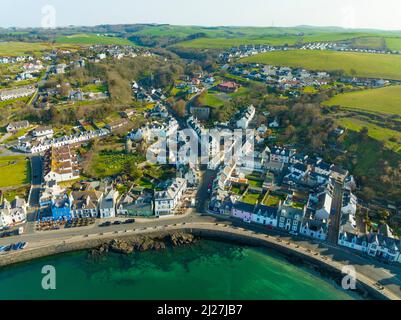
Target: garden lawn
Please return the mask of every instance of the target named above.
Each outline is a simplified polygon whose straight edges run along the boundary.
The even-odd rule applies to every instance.
[[[102,178],[110,176],[114,176],[122,173],[126,167],[129,162],[133,161],[140,164],[143,160],[140,156],[136,155],[116,152],[110,152],[102,151],[94,156],[89,171],[90,174],[95,177]]]
[[[249,191],[247,194],[242,197],[241,201],[245,203],[252,204],[250,205],[255,205],[259,199],[260,195],[260,194],[249,193]]]
[[[0,157],[0,188],[15,187],[30,183],[30,164],[28,160],[23,156],[9,156],[5,157]]]
[[[278,207],[281,199],[279,197],[272,195],[268,195],[270,196],[267,196],[263,203],[263,205],[271,207]]]

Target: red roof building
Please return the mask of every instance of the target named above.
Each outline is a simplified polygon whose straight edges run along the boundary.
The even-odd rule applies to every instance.
[[[240,87],[240,85],[234,82],[224,82],[220,84],[216,87],[221,91],[231,93],[236,92]]]

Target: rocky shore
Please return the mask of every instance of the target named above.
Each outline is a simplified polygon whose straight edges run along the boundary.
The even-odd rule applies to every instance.
[[[157,250],[157,251],[166,249],[168,247],[175,247],[179,246],[192,244],[196,239],[192,234],[180,232],[173,232],[173,233],[164,235],[154,236],[139,236],[131,238],[127,240],[114,239],[108,242],[103,243],[90,251],[90,256],[95,257],[100,256],[109,252],[121,254],[130,254],[134,252],[142,252],[152,250]]]

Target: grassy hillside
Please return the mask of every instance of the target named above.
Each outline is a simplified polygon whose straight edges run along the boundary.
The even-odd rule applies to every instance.
[[[61,48],[66,49],[76,49],[79,47],[65,44],[55,44],[55,45],[48,43],[40,43],[18,42],[0,42],[0,56],[16,56],[28,54],[39,54],[44,51],[50,51],[53,49]]]
[[[235,46],[246,45],[257,45],[261,44],[266,45],[280,46],[285,44],[292,45],[299,41],[299,38],[295,36],[284,36],[280,37],[272,37],[259,39],[243,38],[201,38],[193,40],[181,42],[177,46],[196,49],[225,49],[230,48]]]
[[[389,87],[361,91],[348,93],[338,95],[327,101],[323,104],[330,106],[337,105],[348,108],[359,109],[370,112],[389,114],[401,115],[401,86],[393,86]]]
[[[197,49],[219,49],[229,48],[235,46],[253,44],[255,45],[260,44],[268,44],[276,46],[285,45],[285,44],[292,45],[297,43],[320,42],[331,42],[349,40],[356,38],[366,39],[362,37],[364,33],[345,32],[337,33],[332,33],[312,32],[306,33],[294,32],[295,30],[291,33],[278,32],[270,34],[256,33],[255,30],[247,30],[248,32],[240,33],[239,31],[235,38],[231,35],[226,35],[229,37],[219,37],[209,36],[205,38],[199,38],[194,40],[186,41],[176,44],[179,46]],[[376,37],[365,37],[368,39],[383,39]],[[272,30],[267,31],[272,33]]]
[[[380,37],[359,37],[361,38],[356,38],[352,40],[352,43],[354,47],[361,48],[367,48],[372,49],[381,50],[385,49],[386,43],[384,38]]]
[[[56,43],[80,44],[83,45],[97,45],[95,44],[104,45],[128,45],[135,46],[132,42],[127,39],[116,37],[104,36],[92,34],[77,34],[73,35],[58,37],[56,39]]]
[[[282,51],[270,52],[242,59],[242,62],[251,63],[260,63],[276,65],[284,65],[292,67],[301,67],[313,70],[323,70],[328,71],[343,70],[346,75],[353,75],[361,77],[381,78],[392,79],[401,79],[401,56],[395,55],[368,54],[345,52],[291,50],[289,51]]]
[[[387,48],[391,50],[397,51],[401,51],[401,38],[387,38],[385,39],[387,47]]]
[[[340,118],[337,122],[342,126],[350,130],[358,132],[364,127],[368,128],[368,135],[372,138],[379,141],[383,141],[388,149],[392,150],[396,152],[401,152],[401,132],[396,131],[381,127],[371,123],[359,119],[353,118]]]

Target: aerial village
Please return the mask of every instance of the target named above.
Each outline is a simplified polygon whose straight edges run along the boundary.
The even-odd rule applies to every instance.
[[[8,137],[21,133],[6,145],[14,152],[39,157],[41,169],[34,170],[33,180],[40,181],[32,187],[27,198],[16,197],[11,202],[3,198],[0,208],[0,228],[4,230],[24,225],[34,196],[33,188],[37,188],[35,232],[55,231],[63,228],[82,227],[99,222],[106,224],[121,223],[121,219],[157,219],[194,212],[221,216],[291,234],[295,237],[303,237],[322,242],[335,238],[338,244],[364,254],[390,262],[401,262],[401,245],[386,224],[376,232],[370,232],[358,213],[357,184],[348,171],[319,157],[311,156],[290,146],[277,145],[271,131],[283,126],[279,119],[253,105],[244,105],[226,122],[209,122],[209,108],[189,107],[185,117],[178,117],[167,101],[170,93],[161,88],[147,87],[133,80],[131,84],[132,97],[152,107],[138,111],[133,107],[125,108],[109,121],[99,122],[82,120],[78,125],[67,130],[47,125],[34,124],[27,120],[6,123],[5,129]],[[13,78],[0,79],[7,82],[24,81],[24,85],[0,91],[0,101],[14,100],[33,96],[29,102],[39,109],[104,100],[110,96],[103,79],[95,78],[89,83],[58,83],[54,87],[38,86],[32,80],[40,78],[45,82],[53,76],[82,68],[88,63],[96,64],[106,59],[121,59],[125,57],[152,56],[150,52],[127,47],[113,46],[92,46],[83,58],[66,51],[53,52],[38,59],[32,57],[2,58],[0,63],[22,66],[21,72]],[[83,149],[95,140],[107,140],[117,136],[124,140],[123,157],[143,156],[135,166],[143,171],[155,169],[163,171],[157,178],[149,174],[132,181],[119,174],[97,179],[82,178]],[[226,69],[230,74],[269,84],[271,88],[287,92],[308,88],[318,89],[335,81],[330,73],[257,64],[233,64]],[[202,72],[192,77],[185,76],[173,86],[175,91],[184,90],[193,97],[211,89],[226,95],[237,93],[243,87],[234,79],[221,81],[212,73]],[[226,63],[232,58],[277,49],[268,46],[235,49],[219,57]],[[389,81],[379,79],[366,82],[355,78],[356,85],[375,87],[388,85]],[[231,133],[235,130],[252,133],[251,139],[234,139]],[[188,132],[202,152],[194,154],[188,146]],[[308,45],[304,50],[342,50],[337,48]],[[256,119],[262,112],[269,121],[258,126]],[[177,140],[176,153],[171,151],[170,139]],[[58,63],[61,57],[72,56],[68,63]],[[139,126],[132,125],[139,113],[142,118]],[[340,136],[345,132],[339,127],[333,134]],[[209,133],[211,128],[219,135],[217,139]],[[224,146],[228,140],[230,147]]]

